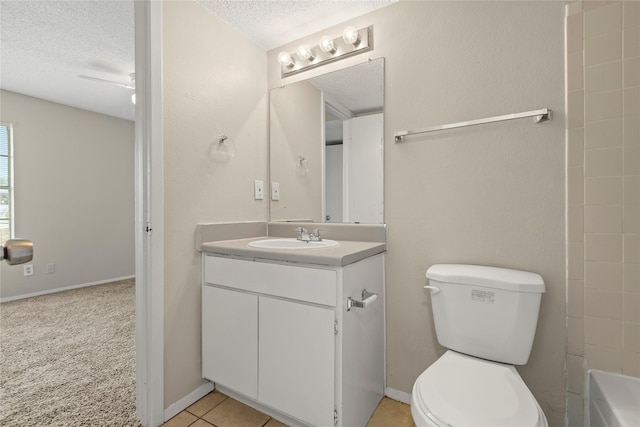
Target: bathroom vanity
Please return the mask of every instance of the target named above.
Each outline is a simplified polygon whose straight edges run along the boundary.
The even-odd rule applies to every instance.
[[[203,274],[202,293],[202,376],[216,383],[216,387],[262,411],[292,425],[329,426],[365,426],[384,393],[384,243],[341,241],[338,247],[302,250],[277,250],[253,248],[247,245],[256,238],[206,243],[202,245]]]

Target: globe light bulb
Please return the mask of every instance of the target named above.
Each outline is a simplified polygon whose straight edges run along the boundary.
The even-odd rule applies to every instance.
[[[288,68],[292,68],[293,67],[295,63],[293,59],[289,53],[287,52],[281,52],[278,56],[278,60],[280,64],[284,67]]]
[[[315,57],[315,52],[310,48],[304,45],[303,45],[299,47],[298,51],[298,55],[302,58],[307,59],[305,60],[311,61],[316,58]]]
[[[355,27],[349,26],[343,31],[343,39],[345,43],[353,45],[355,47],[359,44],[360,40],[360,36],[357,29]]]
[[[319,46],[321,50],[328,53],[333,54],[335,53],[337,49],[336,48],[332,38],[330,36],[326,35],[322,37],[321,38],[319,42]]]

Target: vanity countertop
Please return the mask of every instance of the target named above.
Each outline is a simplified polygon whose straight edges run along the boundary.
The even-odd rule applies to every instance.
[[[340,239],[339,246],[335,247],[294,250],[283,249],[285,250],[253,248],[248,245],[252,241],[276,238],[264,236],[233,240],[206,242],[201,245],[201,250],[209,254],[228,255],[241,257],[302,263],[333,266],[345,266],[386,251],[386,244],[378,242],[344,241]]]

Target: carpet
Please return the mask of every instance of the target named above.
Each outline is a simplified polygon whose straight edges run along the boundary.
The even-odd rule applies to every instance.
[[[4,303],[0,304],[0,425],[7,427],[50,426],[140,426],[135,413],[135,285],[131,279]]]

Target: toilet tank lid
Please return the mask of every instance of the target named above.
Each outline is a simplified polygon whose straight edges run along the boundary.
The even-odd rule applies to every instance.
[[[501,289],[522,292],[545,293],[545,285],[542,278],[539,274],[530,272],[496,267],[461,264],[434,264],[427,270],[426,275],[428,279],[446,283],[452,283]]]

